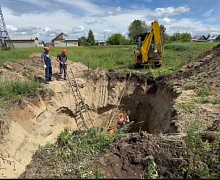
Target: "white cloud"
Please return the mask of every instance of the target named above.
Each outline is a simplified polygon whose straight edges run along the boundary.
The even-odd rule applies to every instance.
[[[89,24],[93,24],[97,23],[97,20],[95,19],[88,19],[84,21],[84,23]]]
[[[116,8],[116,11],[119,11],[117,12],[121,11],[121,7],[120,6]]]
[[[200,21],[192,19],[186,18],[181,18],[183,19],[174,20],[176,19],[171,19],[169,20],[173,22],[171,23],[163,24],[166,28],[166,32],[170,35],[174,35],[172,34],[177,32],[181,33],[185,33],[185,32],[189,33],[193,35],[198,35],[209,34],[220,34],[220,26],[213,26],[202,23],[202,21]],[[163,20],[164,19],[159,20],[159,21],[162,25]]]
[[[85,30],[83,26],[78,26],[80,27],[73,27],[73,32],[75,33],[84,32],[84,30]]]
[[[18,29],[12,25],[6,25],[7,30],[16,31]]]
[[[157,8],[153,11],[152,12],[151,14],[150,12],[150,16],[158,18],[165,17],[167,17],[179,15],[190,11],[190,8],[186,6],[181,6],[177,8],[172,7],[162,8]]]
[[[212,9],[210,10],[205,13],[204,14],[205,17],[207,17],[211,16],[211,13],[215,10]]]
[[[165,17],[161,19],[160,18],[160,23],[164,25],[170,25],[176,21],[174,19],[170,19],[170,18]]]
[[[52,39],[56,35],[61,32],[68,34],[76,35],[79,37],[88,35],[90,28],[97,39],[103,39],[103,35],[105,31],[106,38],[114,33],[120,33],[126,35],[128,31],[128,26],[135,20],[143,20],[149,25],[153,20],[157,19],[160,23],[166,27],[166,32],[170,34],[178,31],[180,32],[199,33],[203,31],[208,32],[209,30],[213,32],[219,32],[219,23],[216,24],[216,16],[213,20],[212,14],[216,11],[212,9],[202,14],[212,23],[215,25],[208,25],[201,19],[193,19],[194,16],[190,17],[191,10],[191,6],[181,6],[173,7],[157,6],[160,8],[150,9],[150,5],[152,4],[152,0],[142,0],[140,5],[139,3],[133,4],[129,2],[126,7],[118,4],[114,8],[114,5],[104,6],[102,3],[98,4],[91,3],[90,0],[58,0],[54,1],[38,0],[39,1],[31,0],[20,0],[20,8],[22,4],[21,2],[26,2],[25,5],[27,5],[26,10],[29,8],[31,10],[22,12],[19,8],[10,7],[7,8],[3,6],[2,8],[7,27],[7,28],[12,35],[17,35],[25,33],[30,34],[36,34],[44,38]],[[44,7],[48,7],[48,11],[44,11]],[[9,2],[6,0],[0,0],[5,2]],[[33,9],[34,14],[31,13]]]
[[[121,7],[120,6],[116,8],[115,8],[112,10],[101,10],[100,12],[90,15],[92,17],[100,17],[101,18],[111,16],[115,16],[120,14],[121,12]]]

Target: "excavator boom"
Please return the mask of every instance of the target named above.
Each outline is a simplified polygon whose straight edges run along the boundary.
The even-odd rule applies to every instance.
[[[148,33],[143,33],[138,36],[138,41],[137,39],[138,44],[136,49],[134,51],[134,65],[137,66],[148,64],[152,64],[156,66],[154,67],[160,67],[163,59],[164,58],[163,41],[163,32],[160,27],[158,22],[157,21],[153,21],[151,25],[151,31]]]

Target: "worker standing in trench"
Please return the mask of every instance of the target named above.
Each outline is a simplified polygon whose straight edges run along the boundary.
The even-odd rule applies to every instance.
[[[59,63],[60,69],[59,74],[61,77],[62,79],[62,75],[64,72],[64,80],[67,80],[66,75],[67,77],[67,64],[68,58],[66,53],[67,53],[66,49],[63,49],[61,53],[57,55],[57,60]]]
[[[118,116],[119,116],[119,119],[117,121],[117,130],[120,131],[127,132],[130,127],[130,124],[131,126],[134,122],[129,120],[130,111],[128,109],[127,114],[120,113]],[[113,134],[115,133],[113,129],[114,128],[109,127],[107,130],[107,131],[109,134]],[[104,131],[103,127],[102,129],[101,127],[101,131]]]
[[[123,115],[125,114],[121,113],[119,114],[119,118],[117,122],[117,129],[121,129],[125,127],[124,126],[130,122],[129,117],[128,115]]]

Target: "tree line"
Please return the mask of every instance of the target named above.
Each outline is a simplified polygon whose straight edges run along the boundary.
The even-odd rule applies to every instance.
[[[136,44],[137,36],[142,33],[150,32],[151,28],[151,25],[147,25],[145,21],[138,20],[134,20],[128,27],[128,38],[119,33],[112,34],[107,40],[108,44],[113,45],[132,45]],[[169,35],[166,33],[166,29],[164,25],[160,25],[161,30],[162,28],[163,33],[163,37],[164,43],[177,42],[190,42],[192,38],[190,33],[184,32],[186,33],[182,33],[176,32],[178,33],[173,33],[173,35]],[[80,46],[91,46],[95,45],[95,40],[94,35],[91,29],[90,29],[87,37],[83,36],[78,39],[79,45]],[[220,41],[220,36],[218,36],[217,41]],[[211,36],[209,34],[207,38]]]

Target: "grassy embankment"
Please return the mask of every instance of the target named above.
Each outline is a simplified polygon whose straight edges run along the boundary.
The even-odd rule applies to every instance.
[[[95,46],[93,47],[67,47],[68,56],[71,61],[81,62],[90,68],[94,69],[99,67],[107,70],[112,69],[116,69],[119,71],[130,72],[134,71],[133,64],[133,50],[134,46],[107,46],[101,47]],[[139,70],[139,72],[152,75],[153,77],[157,77],[161,75],[169,74],[179,68],[183,65],[196,58],[201,53],[211,49],[219,43],[172,43],[165,45],[165,58],[162,65],[160,69],[145,69]],[[1,83],[0,87],[1,91],[0,96],[0,105],[2,106],[3,102],[10,97],[13,99],[20,99],[21,95],[27,95],[35,91],[36,87],[42,86],[36,83],[39,82],[31,82],[27,85],[28,82],[17,82],[13,85],[7,82],[3,82],[1,78]],[[12,62],[16,62],[20,60],[26,59],[34,53],[40,53],[44,51],[42,47],[37,48],[19,48],[8,50],[0,50],[0,66],[2,66],[4,62],[8,61]],[[61,52],[62,48],[58,47],[50,47],[50,55],[55,56]],[[19,90],[14,89],[18,88]],[[21,92],[21,88],[23,89]]]
[[[127,71],[133,69],[133,50],[134,46],[103,46],[101,47],[97,46],[92,47],[66,47],[69,59],[76,62],[81,62],[87,66],[93,69],[98,67],[106,69],[114,69],[118,68],[123,65],[122,70]],[[174,70],[194,59],[200,54],[211,49],[219,43],[198,43],[192,42],[194,43],[176,43],[166,44],[164,53],[165,57],[162,67],[161,66],[162,71],[168,70]],[[43,50],[42,46],[37,48],[19,48],[6,51],[0,50],[1,54],[0,55],[0,66],[2,66],[5,61],[15,62],[19,60],[26,59],[33,53],[41,53]],[[58,47],[50,47],[50,55],[55,56],[61,52],[62,48]]]

